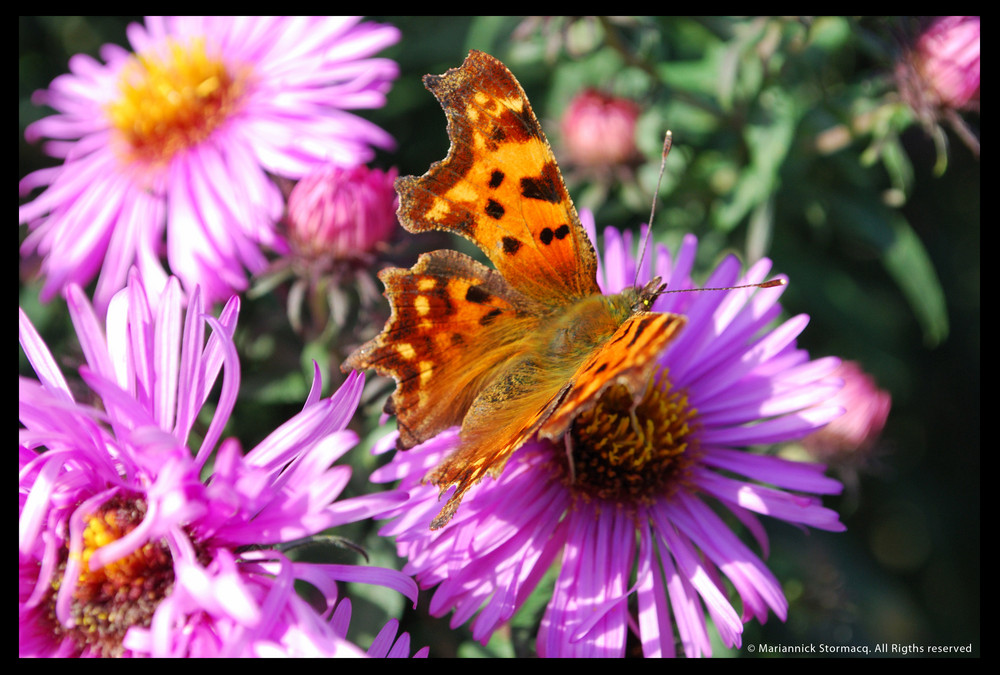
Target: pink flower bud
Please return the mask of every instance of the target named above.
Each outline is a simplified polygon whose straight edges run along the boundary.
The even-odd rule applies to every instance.
[[[605,94],[595,89],[586,89],[573,99],[564,114],[561,123],[564,146],[571,162],[584,167],[605,167],[626,163],[635,158],[638,153],[635,142],[635,130],[640,108],[634,101]]]
[[[288,199],[288,223],[291,238],[298,246],[300,252],[306,255],[322,255],[334,258],[355,258],[373,250],[377,245],[390,239],[397,226],[396,211],[396,196],[392,185],[399,172],[394,168],[386,172],[361,165],[353,168],[327,167],[307,175],[293,188]]]
[[[882,432],[891,407],[891,395],[878,387],[874,379],[855,362],[846,361],[830,376],[843,378],[844,385],[831,402],[839,403],[846,411],[843,415],[831,421],[827,426],[803,439],[802,444],[823,461],[842,460],[859,451],[863,452],[873,446]]]
[[[925,93],[941,106],[955,108],[964,108],[973,100],[978,101],[980,96],[980,16],[946,16],[937,18],[918,39],[913,54],[914,66],[923,80]]]

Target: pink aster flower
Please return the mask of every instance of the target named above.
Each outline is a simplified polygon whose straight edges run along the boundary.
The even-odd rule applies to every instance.
[[[401,501],[399,493],[337,500],[350,475],[350,467],[334,464],[357,440],[346,426],[357,405],[364,380],[353,376],[330,398],[321,399],[318,373],[303,410],[245,455],[235,440],[219,440],[236,401],[240,367],[232,339],[240,303],[233,297],[217,318],[206,316],[197,286],[184,309],[179,281],[169,277],[161,297],[148,293],[134,271],[126,287],[111,300],[105,333],[79,287],[70,283],[65,294],[86,362],[80,369],[82,384],[71,387],[23,311],[19,315],[19,341],[38,378],[19,378],[19,653],[23,656],[142,656],[361,655],[362,651],[344,637],[350,609],[338,595],[337,580],[388,585],[415,600],[417,587],[410,577],[389,569],[295,562],[283,552],[282,545],[367,516]],[[209,427],[193,435],[192,428],[221,372],[221,392]],[[295,580],[310,582],[326,598],[327,610],[322,616],[294,592]],[[382,639],[379,652],[387,655],[396,632],[393,624]],[[402,636],[393,654],[408,648],[408,638]]]
[[[763,622],[771,611],[784,621],[788,605],[778,581],[757,553],[741,541],[731,526],[735,519],[753,535],[765,557],[769,543],[759,515],[834,532],[844,529],[836,513],[822,506],[818,495],[839,493],[841,484],[824,476],[821,465],[793,462],[747,449],[803,437],[843,412],[828,401],[841,383],[828,375],[839,365],[836,359],[813,360],[794,344],[808,317],[798,316],[771,327],[779,317],[782,287],[661,295],[654,309],[686,315],[688,324],[660,358],[661,369],[640,403],[612,387],[593,410],[580,416],[571,430],[572,467],[564,443],[530,442],[515,452],[497,481],[486,479],[467,494],[451,523],[437,531],[427,528],[442,506],[436,486],[422,484],[422,479],[458,446],[455,429],[396,456],[372,478],[380,482],[401,480],[410,500],[388,512],[381,534],[395,537],[398,550],[423,588],[436,587],[429,609],[436,616],[452,611],[453,627],[472,620],[473,637],[484,642],[521,607],[548,569],[557,563],[560,570],[536,638],[539,656],[624,656],[627,632],[635,632],[646,656],[674,656],[677,637],[686,656],[711,655],[707,615],[726,646],[740,646],[743,623],[753,617]],[[636,265],[629,236],[607,229],[599,280],[604,292],[617,292],[634,282]],[[690,275],[697,247],[694,237],[686,237],[675,258],[658,246],[651,275],[646,264],[638,283],[659,274],[672,290],[694,288]],[[762,259],[741,276],[741,264],[731,256],[718,266],[704,286],[717,287],[766,281],[771,262]],[[592,233],[592,217],[582,214]]]
[[[82,54],[70,59],[70,73],[56,78],[48,90],[38,92],[34,100],[58,112],[27,127],[28,141],[51,138],[45,149],[64,163],[29,174],[19,183],[22,196],[41,186],[48,189],[19,208],[19,222],[30,226],[21,254],[40,254],[46,282],[41,295],[48,300],[69,283],[87,284],[100,269],[95,301],[102,314],[113,294],[125,285],[128,268],[136,264],[150,288],[160,290],[167,279],[159,258],[165,252],[172,273],[182,280],[187,291],[199,284],[208,301],[224,300],[246,286],[246,271],[259,272],[267,265],[261,247],[283,247],[274,227],[283,212],[283,197],[269,174],[297,180],[319,165],[353,166],[371,159],[374,147],[391,147],[392,141],[385,131],[345,110],[381,107],[398,69],[393,61],[371,56],[400,38],[396,28],[347,17],[308,18],[154,17],[127,29],[134,53],[112,44],[101,48],[102,63]]]

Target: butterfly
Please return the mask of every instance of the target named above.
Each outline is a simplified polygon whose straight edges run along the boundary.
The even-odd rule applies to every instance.
[[[461,425],[459,447],[426,477],[445,494],[451,486],[457,487],[430,526],[439,529],[453,517],[464,495],[485,476],[497,477],[514,451],[533,438],[560,440],[580,413],[593,408],[607,388],[622,384],[638,399],[655,370],[658,356],[679,333],[687,320],[681,315],[650,311],[664,288],[659,279],[614,295],[603,295],[597,283],[597,257],[567,191],[552,150],[518,81],[506,66],[488,54],[473,49],[460,67],[422,79],[444,108],[451,147],[445,160],[433,163],[425,175],[398,178],[399,220],[410,233],[441,230],[461,235],[477,245],[493,265],[493,269],[458,251],[440,250],[422,254],[411,269],[388,268],[379,274],[392,311],[382,333],[350,354],[342,369],[372,369],[397,381],[384,410],[397,418],[399,449],[410,448],[455,425]]]

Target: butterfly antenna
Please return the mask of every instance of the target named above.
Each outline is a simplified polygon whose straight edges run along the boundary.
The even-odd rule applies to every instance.
[[[741,289],[746,288],[771,288],[786,285],[787,281],[781,278],[774,279],[759,283],[722,287],[712,287],[666,290],[662,290],[661,293],[676,293],[691,292],[714,291],[724,291]]]
[[[672,131],[666,130],[665,137],[661,157],[661,162],[656,189],[655,188],[647,229],[637,261],[636,275],[633,286],[638,286],[639,271],[642,269],[642,263],[644,259],[645,253],[652,229],[658,195],[665,169],[666,160],[672,146]]]

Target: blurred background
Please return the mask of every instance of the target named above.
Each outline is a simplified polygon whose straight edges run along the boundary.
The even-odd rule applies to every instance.
[[[698,235],[703,276],[724,254],[735,253],[748,263],[765,256],[791,281],[782,301],[788,316],[807,313],[812,321],[798,341],[814,357],[834,355],[856,362],[893,401],[883,430],[856,443],[824,448],[821,458],[846,485],[842,496],[824,502],[839,511],[848,532],[832,534],[767,523],[772,545],[768,564],[784,585],[790,604],[788,621],[746,625],[743,644],[969,645],[980,654],[980,183],[978,90],[974,101],[952,101],[934,90],[915,46],[930,22],[916,18],[880,17],[602,18],[584,17],[372,17],[400,28],[404,38],[381,55],[398,61],[401,72],[384,108],[360,113],[394,135],[396,151],[380,153],[371,166],[419,175],[449,151],[444,115],[420,77],[459,66],[470,48],[488,51],[516,74],[552,144],[577,207],[593,209],[598,227],[636,229],[649,218],[665,130],[674,132],[652,235],[673,250],[686,232]],[[245,302],[238,333],[244,375],[240,401],[228,431],[249,447],[302,406],[314,358],[336,379],[342,354],[361,338],[293,331],[287,310],[288,290],[280,286]],[[107,41],[126,46],[125,26],[137,18],[19,17],[19,177],[55,162],[24,140],[24,126],[52,112],[31,104],[30,95],[67,69],[68,57],[81,51],[95,56]],[[402,614],[415,645],[432,644],[432,655],[530,655],[540,606],[527,608],[486,647],[426,614],[427,593],[414,611],[395,597],[357,588],[356,623]],[[62,301],[39,305],[33,261],[19,259],[19,301],[68,371],[80,362]],[[346,534],[364,546],[373,562],[399,568],[390,543],[375,537],[375,527],[359,527]],[[377,424],[379,405],[372,402],[358,418],[365,446],[386,431]],[[354,487],[363,491],[376,459],[358,451]],[[405,239],[386,257],[408,267],[418,251]],[[817,450],[805,445],[775,449],[788,457],[815,458]],[[387,382],[369,382],[373,399],[388,392]],[[747,655],[717,644],[716,654]],[[20,373],[31,373],[21,353]]]

